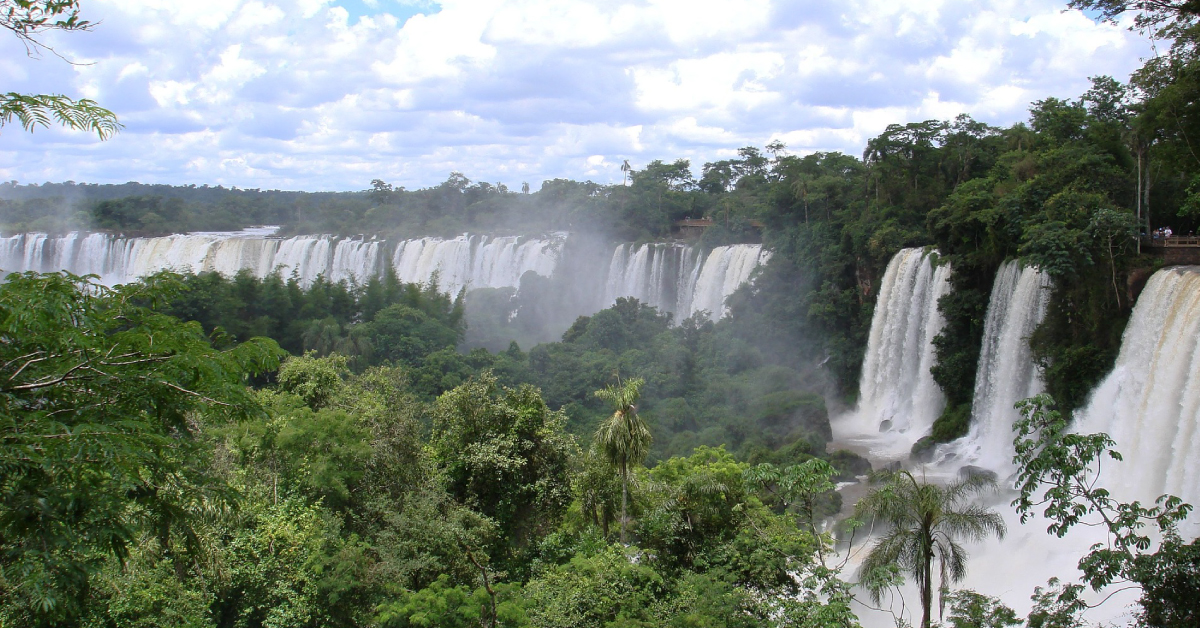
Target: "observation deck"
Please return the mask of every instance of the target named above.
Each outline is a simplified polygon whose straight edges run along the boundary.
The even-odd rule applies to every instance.
[[[1167,265],[1200,265],[1200,236],[1174,236],[1167,238],[1143,236],[1141,242],[1143,249],[1152,254],[1162,256]]]

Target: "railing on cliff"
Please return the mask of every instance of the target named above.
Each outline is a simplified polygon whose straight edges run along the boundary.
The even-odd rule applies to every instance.
[[[1166,238],[1155,236],[1143,236],[1142,241],[1143,245],[1153,248],[1168,248],[1177,247],[1200,248],[1200,237],[1196,236],[1173,236]]]

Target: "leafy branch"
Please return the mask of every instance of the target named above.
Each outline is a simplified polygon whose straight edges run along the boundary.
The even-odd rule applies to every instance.
[[[43,43],[37,36],[46,30],[83,31],[91,30],[94,25],[88,21],[80,19],[79,0],[0,0],[0,25],[15,35],[24,46],[29,57],[37,57],[39,50],[48,50],[57,55],[52,48]]]
[[[95,101],[88,99],[73,100],[63,95],[35,95],[10,92],[0,96],[0,127],[10,124],[15,120],[27,131],[32,132],[36,126],[47,127],[54,123],[76,130],[95,132],[101,140],[106,140],[123,128],[113,112],[98,105]]]
[[[1117,461],[1123,460],[1121,454],[1111,449],[1115,443],[1107,434],[1076,434],[1068,431],[1068,423],[1054,407],[1053,397],[1043,394],[1017,403],[1023,417],[1014,424],[1016,460],[1020,468],[1017,479],[1020,496],[1013,502],[1024,523],[1034,516],[1036,509],[1043,507],[1042,515],[1051,521],[1047,531],[1061,538],[1075,525],[1102,525],[1109,534],[1109,545],[1097,544],[1079,561],[1079,567],[1089,584],[1097,590],[1119,579],[1128,579],[1137,557],[1150,548],[1153,541],[1142,530],[1151,523],[1167,536],[1173,534],[1177,524],[1186,518],[1192,507],[1173,495],[1161,495],[1152,506],[1144,506],[1138,501],[1127,503],[1117,501],[1098,482],[1102,461],[1106,458]],[[1087,521],[1088,517],[1099,517],[1100,523]]]

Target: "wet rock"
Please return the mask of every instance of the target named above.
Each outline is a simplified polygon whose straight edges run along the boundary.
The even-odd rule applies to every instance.
[[[990,470],[971,465],[966,465],[959,470],[958,474],[961,479],[965,480],[974,477],[982,477],[993,482],[995,482],[998,478],[997,474]]]

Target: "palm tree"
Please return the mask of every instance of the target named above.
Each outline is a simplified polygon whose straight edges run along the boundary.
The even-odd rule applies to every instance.
[[[621,171],[623,172],[623,184],[627,184],[627,182],[633,170],[628,160],[623,160],[623,163],[621,167]]]
[[[919,590],[923,611],[922,628],[930,627],[933,582],[932,567],[935,558],[938,563],[942,588],[961,581],[966,573],[967,552],[958,544],[957,539],[981,540],[993,535],[1003,539],[1006,529],[1000,514],[981,506],[969,503],[970,498],[982,490],[995,490],[995,481],[977,473],[944,487],[916,480],[910,472],[902,471],[892,476],[887,485],[868,494],[856,507],[856,516],[862,520],[881,520],[891,525],[891,530],[874,544],[860,569],[860,579],[880,569],[894,566],[912,576]],[[872,599],[877,605],[887,585],[867,584]]]
[[[607,385],[605,389],[595,391],[596,396],[609,402],[614,409],[613,414],[601,423],[595,434],[595,445],[608,461],[618,469],[622,482],[622,493],[620,525],[620,537],[623,544],[627,542],[626,533],[629,465],[642,463],[648,453],[652,437],[646,424],[638,417],[636,406],[644,380],[640,378],[629,379],[622,385],[618,377],[618,385]]]

